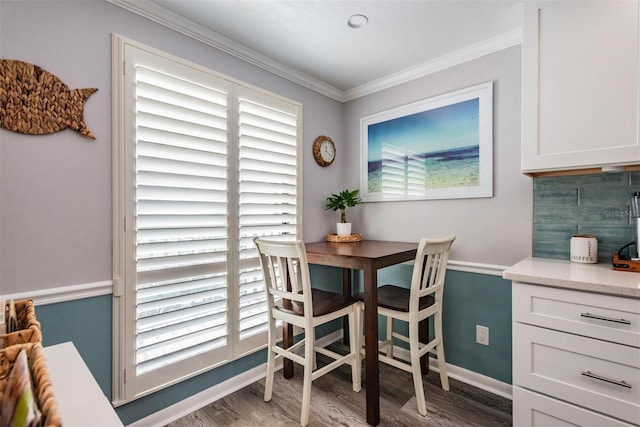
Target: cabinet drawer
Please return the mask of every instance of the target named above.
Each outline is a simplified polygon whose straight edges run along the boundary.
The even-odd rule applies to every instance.
[[[547,427],[551,426],[558,427],[592,426],[607,427],[631,427],[632,425],[591,411],[586,409],[517,387],[513,387],[513,425],[519,427]]]
[[[514,283],[512,297],[513,301],[512,310],[513,321],[525,323],[577,334],[636,347],[640,347],[640,300],[636,299],[597,294],[521,283]]]
[[[531,326],[514,322],[513,331],[513,384],[535,391],[636,424],[640,424],[640,349]]]

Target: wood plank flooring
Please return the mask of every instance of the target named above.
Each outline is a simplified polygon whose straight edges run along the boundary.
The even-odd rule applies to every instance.
[[[474,426],[512,426],[512,410],[511,401],[450,378],[450,392],[441,390],[439,375],[432,371],[424,378],[428,415],[424,417],[418,415],[411,374],[381,363],[380,369],[381,419],[380,426],[434,426],[441,427]],[[264,379],[242,389],[167,425],[166,427],[228,427],[299,426],[302,390],[302,367],[295,363],[295,376],[289,380],[284,379],[281,371],[276,372],[273,395],[271,402],[263,402]],[[353,392],[349,366],[343,366],[312,382],[312,400],[309,427],[332,426],[366,426],[364,377],[362,392]],[[322,356],[318,354],[318,364],[322,366]]]

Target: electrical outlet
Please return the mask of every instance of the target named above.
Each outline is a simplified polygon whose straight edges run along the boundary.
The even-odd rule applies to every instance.
[[[489,346],[489,328],[484,326],[478,325],[476,325],[476,343],[484,345]]]

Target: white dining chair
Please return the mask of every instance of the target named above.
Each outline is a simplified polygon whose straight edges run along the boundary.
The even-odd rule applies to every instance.
[[[302,365],[304,369],[301,420],[301,425],[306,427],[309,419],[312,381],[344,364],[351,364],[353,389],[357,393],[361,388],[361,361],[359,353],[360,339],[355,330],[360,323],[360,308],[355,297],[311,288],[311,283],[305,247],[303,241],[271,241],[255,237],[254,241],[258,249],[266,287],[269,320],[267,373],[264,400],[271,401],[276,361],[281,358],[287,358]],[[348,315],[350,330],[349,352],[345,356],[315,345],[315,327]],[[276,345],[277,330],[276,321],[280,321],[303,328],[305,338],[286,349]],[[332,358],[332,362],[318,369],[314,366],[316,352]],[[304,350],[302,357],[298,353],[303,346]]]
[[[410,288],[393,285],[385,285],[378,288],[378,313],[386,318],[386,339],[379,344],[380,353],[379,361],[412,373],[418,410],[421,415],[426,416],[426,404],[421,371],[420,358],[427,353],[436,353],[442,389],[448,391],[449,387],[443,342],[442,317],[443,292],[449,253],[456,236],[452,235],[445,238],[437,239],[422,238],[418,247],[411,280]],[[427,344],[419,341],[419,322],[431,317],[434,319],[434,337]],[[409,344],[410,358],[409,363],[394,357],[394,338]],[[408,323],[408,337],[393,330],[393,319]]]

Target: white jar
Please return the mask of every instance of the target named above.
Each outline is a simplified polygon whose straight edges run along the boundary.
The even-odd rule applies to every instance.
[[[583,263],[597,263],[598,244],[595,236],[583,234],[581,235],[573,235],[570,241],[570,259],[572,262]]]

